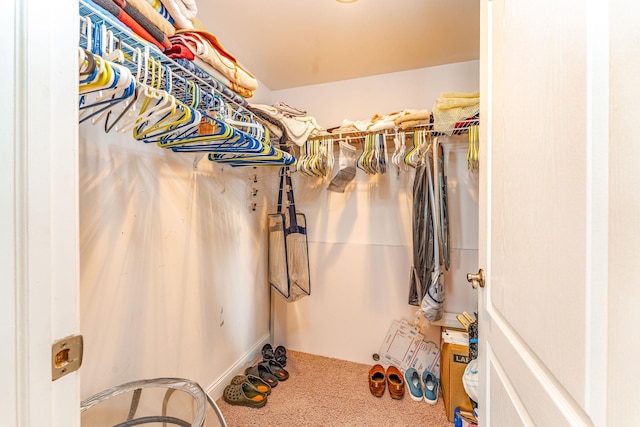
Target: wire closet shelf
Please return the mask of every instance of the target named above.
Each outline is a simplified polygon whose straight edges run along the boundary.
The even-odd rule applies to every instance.
[[[170,81],[162,81],[162,88],[170,88],[171,94],[186,103],[192,102],[193,90],[188,88],[194,83],[200,88],[221,99],[230,107],[236,117],[240,116],[246,121],[262,126],[262,122],[254,114],[238,101],[217,89],[161,52],[157,47],[140,39],[114,18],[102,13],[90,4],[82,0],[79,0],[79,14],[80,24],[79,45],[86,48],[91,41],[91,32],[94,25],[100,24],[105,32],[112,32],[113,38],[106,37],[110,41],[102,40],[105,44],[110,42],[124,52],[125,60],[123,64],[135,75],[139,71],[137,59],[139,54],[146,58],[151,58],[162,65],[161,74],[164,80],[170,75]]]

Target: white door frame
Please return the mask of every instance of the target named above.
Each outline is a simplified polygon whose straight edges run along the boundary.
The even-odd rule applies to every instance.
[[[76,1],[46,2],[31,0],[13,0],[5,3],[0,19],[0,51],[4,64],[0,79],[0,200],[0,278],[0,361],[0,412],[3,426],[55,426],[74,427],[80,425],[78,373],[71,373],[55,382],[51,382],[51,344],[57,339],[79,333],[78,215],[77,108],[77,75],[78,5]]]

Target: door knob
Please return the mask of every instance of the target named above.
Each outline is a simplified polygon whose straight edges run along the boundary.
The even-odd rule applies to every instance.
[[[484,288],[485,284],[485,274],[483,269],[479,269],[478,273],[477,274],[469,273],[467,275],[467,281],[471,283],[472,288],[475,289],[479,286],[479,287]]]

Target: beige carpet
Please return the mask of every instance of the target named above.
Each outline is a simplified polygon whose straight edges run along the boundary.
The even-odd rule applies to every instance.
[[[436,405],[413,401],[406,392],[403,400],[393,400],[386,391],[382,398],[372,396],[368,387],[368,372],[372,366],[298,352],[288,351],[287,368],[291,377],[274,388],[265,407],[258,409],[229,405],[221,397],[217,403],[224,416],[229,427],[242,427],[257,426],[261,427],[336,426],[364,427],[383,426],[408,426],[451,427],[452,423],[447,420],[441,395]]]

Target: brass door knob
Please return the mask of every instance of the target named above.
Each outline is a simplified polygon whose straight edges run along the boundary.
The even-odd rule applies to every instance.
[[[478,286],[482,288],[484,288],[485,284],[485,274],[483,270],[484,269],[479,269],[478,273],[477,274],[469,273],[467,275],[467,281],[470,282],[473,289],[477,289]]]

